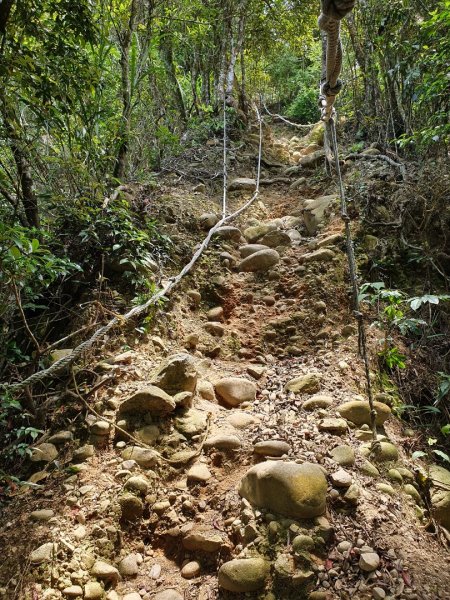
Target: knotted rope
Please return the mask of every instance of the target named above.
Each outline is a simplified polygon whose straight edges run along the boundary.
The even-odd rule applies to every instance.
[[[353,9],[356,0],[321,0],[321,13],[318,20],[318,25],[322,32],[322,73],[320,87],[319,104],[321,108],[322,120],[327,121],[334,115],[334,104],[336,97],[342,88],[342,82],[339,77],[342,66],[342,44],[340,34],[340,20]]]
[[[339,77],[342,66],[342,45],[340,37],[340,20],[353,9],[356,0],[321,0],[321,14],[318,21],[319,26],[323,33],[322,38],[322,75],[319,100],[322,118],[326,123],[326,136],[333,153],[341,203],[341,217],[344,223],[349,273],[353,299],[353,310],[358,326],[359,351],[363,361],[366,380],[366,388],[370,410],[370,419],[372,434],[372,452],[376,452],[380,446],[377,439],[376,418],[377,414],[374,406],[367,348],[365,324],[363,314],[360,309],[358,275],[345,192],[339,160],[339,154],[336,130],[334,102],[342,87],[342,82]]]

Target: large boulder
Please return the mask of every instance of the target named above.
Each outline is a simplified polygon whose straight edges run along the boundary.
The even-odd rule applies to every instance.
[[[299,464],[292,462],[269,461],[252,466],[241,481],[239,489],[240,495],[256,506],[270,510],[288,517],[297,518],[309,518],[321,515],[325,512],[326,502],[327,482],[323,470],[317,465],[310,463]]]
[[[319,225],[324,221],[325,213],[327,210],[337,199],[337,195],[326,195],[328,196],[323,196],[313,199],[308,199],[304,201],[304,205],[303,214],[305,225],[310,235],[314,235],[317,231]]]
[[[152,379],[152,383],[166,392],[171,395],[186,391],[194,393],[198,375],[195,365],[195,361],[191,355],[182,353],[171,356],[164,361]]]
[[[240,272],[250,272],[265,271],[279,263],[280,257],[277,251],[269,248],[267,249],[258,251],[248,256],[242,260],[238,267]]]
[[[225,590],[236,593],[254,592],[264,587],[267,578],[269,574],[269,564],[263,559],[258,557],[256,558],[237,558],[227,562],[222,565],[218,573],[218,579],[219,587]]]
[[[352,400],[340,405],[337,409],[341,416],[357,425],[364,425],[362,424],[371,425],[370,414],[370,406],[368,401]],[[389,417],[391,413],[390,407],[383,403],[374,400],[374,407],[377,413],[376,420],[376,425],[381,426]]]
[[[433,515],[436,520],[439,523],[449,531],[450,531],[450,471],[438,465],[432,465],[430,468],[430,474],[431,484],[430,495]]]
[[[234,377],[229,377],[219,380],[215,385],[215,393],[222,399],[224,403],[231,407],[235,407],[238,406],[244,402],[254,401],[256,397],[256,384],[244,378]]]
[[[140,389],[122,402],[119,408],[119,414],[138,414],[150,413],[159,416],[167,414],[173,411],[176,406],[175,400],[163,390],[153,385],[149,385]]]

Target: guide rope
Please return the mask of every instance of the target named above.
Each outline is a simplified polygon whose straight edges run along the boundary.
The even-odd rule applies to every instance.
[[[37,372],[22,381],[12,384],[3,384],[2,388],[11,393],[15,393],[60,373],[72,364],[116,326],[121,326],[132,319],[148,312],[151,307],[157,304],[160,300],[164,300],[174,287],[189,273],[208,246],[213,236],[220,227],[233,220],[250,207],[258,197],[260,192],[262,149],[262,118],[258,106],[254,106],[259,126],[259,146],[255,190],[252,196],[239,208],[227,216],[227,192],[225,188],[222,209],[222,218],[212,227],[195,252],[190,260],[176,276],[170,278],[163,288],[154,294],[144,303],[133,308],[123,315],[116,316],[103,326],[98,329],[91,337],[79,345],[68,355],[60,359],[46,369]],[[224,180],[227,176],[226,152],[225,148],[224,153]],[[226,135],[226,115],[225,118],[225,128],[224,135]]]
[[[333,155],[341,204],[340,209],[342,220],[345,226],[345,238],[350,280],[352,291],[353,312],[358,326],[358,338],[359,352],[363,361],[366,381],[366,388],[370,411],[370,422],[372,434],[372,443],[371,452],[376,452],[380,447],[377,436],[376,421],[377,414],[374,405],[367,348],[366,327],[363,314],[360,309],[358,274],[346,197],[339,160],[339,152],[336,129],[336,113],[334,105],[337,96],[342,88],[342,82],[339,77],[342,66],[342,45],[340,35],[340,20],[353,9],[356,0],[321,0],[321,14],[318,21],[319,26],[323,33],[322,40],[322,75],[319,98],[319,104],[321,108],[321,117],[325,124],[325,134]]]

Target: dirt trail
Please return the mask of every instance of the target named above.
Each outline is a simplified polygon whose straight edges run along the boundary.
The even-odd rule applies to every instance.
[[[307,178],[294,189],[284,182],[263,188],[260,201],[237,224],[248,240],[229,230],[209,251],[185,288],[171,299],[170,308],[157,324],[161,333],[113,358],[107,374],[111,379],[89,401],[104,417],[130,429],[173,462],[179,453],[202,449],[199,456],[184,464],[173,465],[151,456],[123,458],[121,454],[134,443],[114,434],[106,421],[87,415],[87,426],[97,434],[95,454],[73,467],[48,472],[43,488],[19,495],[2,517],[0,536],[4,562],[0,570],[0,597],[55,600],[61,598],[155,600],[256,598],[264,600],[358,598],[450,599],[449,555],[434,535],[427,533],[424,502],[415,486],[414,467],[408,456],[408,438],[400,421],[392,416],[379,428],[380,439],[398,449],[398,460],[376,463],[364,455],[364,445],[370,437],[367,425],[354,425],[338,413],[338,407],[351,400],[363,403],[365,384],[349,302],[346,262],[336,204],[331,202],[315,235],[304,229],[304,199],[334,194],[334,182]],[[249,467],[268,459],[298,464],[305,462],[321,465],[328,475],[327,507],[325,515],[307,519],[294,518],[243,502],[237,490]],[[117,411],[120,403],[151,380],[150,375],[163,359],[179,353],[188,353],[195,359],[197,393],[176,398],[180,404],[170,416],[135,415],[128,421]],[[270,562],[270,573],[260,589],[240,594],[219,588],[217,574],[222,564],[233,558],[258,555]],[[271,268],[253,273],[236,269],[241,260],[239,249],[254,238],[248,228],[269,225],[265,241],[276,247],[281,259]],[[257,388],[256,397],[234,407],[220,399],[218,382],[229,376],[241,378]],[[58,445],[61,466],[79,444],[71,441]],[[303,376],[303,391],[288,391],[286,383]],[[364,568],[361,556],[372,557],[377,566]],[[278,150],[287,152],[289,140],[277,140]],[[256,455],[255,443],[271,442]],[[264,236],[256,236],[255,243],[264,243]],[[387,394],[377,397],[390,404]],[[374,332],[368,340],[374,346]]]

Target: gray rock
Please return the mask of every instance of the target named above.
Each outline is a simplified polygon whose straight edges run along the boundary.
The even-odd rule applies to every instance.
[[[314,394],[320,390],[320,378],[318,374],[312,373],[308,373],[290,380],[285,386],[285,391],[290,391],[295,393],[299,393]]]
[[[148,413],[159,416],[165,415],[173,411],[176,406],[174,399],[162,389],[153,385],[147,385],[136,392],[122,402],[119,408],[119,414],[128,414],[141,415]]]
[[[224,335],[225,331],[225,327],[222,323],[218,322],[210,322],[212,321],[205,323],[204,328],[210,335],[217,337],[221,337]]]
[[[136,475],[129,478],[124,485],[124,489],[132,492],[139,493],[145,496],[150,488],[150,483],[144,476],[140,475]]]
[[[118,570],[121,576],[126,577],[135,577],[139,571],[139,567],[137,562],[137,558],[135,554],[130,554],[121,560],[118,565]]]
[[[127,493],[120,498],[119,503],[121,508],[121,512],[122,518],[126,521],[133,522],[139,520],[142,516],[144,508],[144,505],[141,499],[133,494]]]
[[[269,232],[277,229],[276,225],[272,224],[262,224],[260,225],[255,225],[248,228],[244,230],[244,236],[249,243],[252,244],[256,242],[265,235]]]
[[[183,600],[183,597],[177,590],[173,589],[169,589],[159,592],[154,596],[153,600]]]
[[[308,199],[304,201],[304,209],[303,214],[306,227],[310,235],[314,235],[317,231],[318,227],[324,222],[326,213],[331,206],[337,201],[337,195],[329,195],[327,196],[321,196],[315,199]]]
[[[432,512],[435,519],[450,532],[450,471],[438,465],[430,465],[430,478],[431,482],[430,495]]]
[[[309,518],[321,515],[325,512],[325,505],[327,485],[323,470],[317,465],[309,463],[298,464],[291,462],[268,461],[254,466],[248,471],[241,481],[239,489],[240,495],[256,506],[268,509],[280,514],[294,518]]]
[[[241,440],[235,435],[229,434],[215,434],[217,435],[210,436],[205,440],[204,445],[205,449],[213,448],[219,450],[228,450],[240,448],[242,444]]]
[[[276,248],[280,246],[291,246],[291,239],[288,234],[279,230],[275,230],[268,233],[261,238],[260,243],[270,248]]]
[[[65,597],[70,598],[75,598],[82,597],[83,595],[83,590],[81,586],[77,585],[73,585],[68,587],[64,588],[62,592]]]
[[[84,589],[84,600],[101,600],[104,595],[104,591],[100,583],[91,581],[85,584]]]
[[[193,482],[197,482],[204,483],[210,479],[212,475],[208,468],[205,464],[201,463],[194,465],[188,470],[187,475],[187,480]]]
[[[315,394],[313,397],[307,400],[303,403],[302,408],[309,411],[319,408],[329,408],[333,403],[333,399],[331,396],[320,394]]]
[[[398,451],[395,445],[389,442],[383,442],[383,441],[379,443],[379,452],[373,454],[371,458],[377,462],[383,462],[398,461]],[[370,455],[371,449],[371,443],[366,443],[361,448],[361,454],[367,457]]]
[[[218,223],[220,219],[218,215],[214,213],[204,213],[199,217],[199,221],[200,227],[204,230],[208,230]]]
[[[63,445],[73,440],[73,433],[70,431],[64,430],[56,433],[48,438],[48,442],[57,446]]]
[[[124,449],[121,455],[124,460],[134,459],[138,465],[144,468],[150,468],[154,466],[158,461],[160,455],[156,451],[149,449],[144,448],[137,446],[132,446]]]
[[[100,580],[112,583],[114,586],[120,579],[120,575],[118,569],[114,567],[105,561],[97,560],[92,567],[90,571],[90,574]]]
[[[323,431],[338,435],[342,435],[347,432],[348,426],[346,420],[341,418],[325,418],[319,423],[318,427],[320,431]]]
[[[181,576],[186,579],[192,579],[196,577],[200,574],[201,569],[200,564],[196,561],[191,561],[186,564],[183,567],[181,571]]]
[[[111,426],[108,422],[101,420],[100,420],[93,423],[90,428],[90,432],[94,435],[99,436],[105,436],[109,435]]]
[[[210,553],[214,553],[218,551],[224,542],[223,538],[219,532],[206,526],[196,524],[193,528],[184,535],[182,541],[184,548],[192,552],[199,551]]]
[[[52,462],[58,455],[58,451],[55,445],[50,443],[42,443],[32,449],[32,453],[30,459],[33,462]]]
[[[83,462],[94,455],[95,453],[94,446],[92,445],[85,445],[75,450],[73,454],[73,462]]]
[[[256,397],[256,387],[255,383],[243,378],[233,377],[229,377],[219,380],[215,385],[215,392],[219,397],[227,406],[234,407],[238,406],[244,402],[253,402]]]
[[[181,415],[175,418],[175,425],[176,429],[185,436],[190,437],[200,434],[206,428],[207,422],[207,417],[206,413],[197,409],[192,408],[187,410]]]
[[[330,474],[330,478],[333,485],[338,488],[349,488],[352,483],[352,477],[348,472],[343,469],[339,469],[337,472]]]
[[[155,425],[147,425],[140,429],[135,434],[137,438],[147,445],[154,445],[160,436],[160,432],[159,428]],[[176,398],[174,399],[174,400],[177,405]]]
[[[354,465],[355,461],[355,455],[354,451],[352,447],[347,445],[339,445],[332,449],[329,453],[330,457],[337,463],[342,466],[350,466]]]
[[[273,440],[264,441],[258,442],[254,444],[254,453],[263,456],[279,457],[289,453],[290,446],[286,441]]]
[[[238,266],[239,271],[244,272],[251,272],[266,271],[280,262],[280,256],[276,250],[270,249],[266,250],[261,250],[248,256],[244,259],[241,262]]]
[[[52,518],[55,514],[53,510],[49,509],[40,509],[42,510],[37,510],[30,513],[30,519],[34,521],[43,522],[47,521]]]
[[[335,255],[333,251],[327,248],[322,248],[310,253],[304,254],[302,257],[302,262],[308,264],[314,262],[318,262],[323,263],[331,261]]]
[[[223,564],[219,569],[218,578],[219,587],[230,592],[237,593],[255,592],[264,587],[269,574],[269,564],[261,558],[237,558]]]
[[[52,542],[48,542],[38,547],[38,548],[31,552],[29,559],[32,564],[39,564],[50,561],[56,553],[58,547]]]
[[[240,177],[234,179],[229,182],[228,187],[228,191],[254,191],[256,188],[256,180],[251,178]]]
[[[268,247],[262,244],[246,244],[248,245],[241,246],[239,249],[240,254],[242,258],[245,258],[259,251],[268,249]]]
[[[377,569],[380,564],[380,558],[378,554],[374,552],[370,552],[366,553],[362,553],[360,557],[359,564],[360,569],[366,572],[371,572]]]
[[[215,233],[216,237],[218,237],[225,240],[229,240],[235,242],[239,242],[242,236],[241,230],[236,227],[232,226],[223,226],[219,227]]]
[[[166,392],[171,395],[186,391],[194,393],[196,388],[198,374],[195,365],[195,361],[191,355],[181,353],[169,357],[160,367],[152,379],[152,383]]]
[[[343,404],[338,407],[338,411],[341,415],[341,416],[357,425],[364,425],[362,424],[370,425],[370,407],[369,402],[356,400],[352,400]],[[380,402],[374,401],[374,407],[377,413],[376,422],[377,425],[382,425],[389,417],[391,413],[389,406]]]

